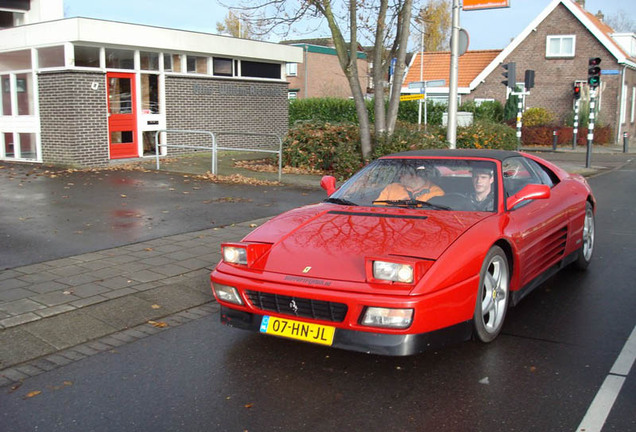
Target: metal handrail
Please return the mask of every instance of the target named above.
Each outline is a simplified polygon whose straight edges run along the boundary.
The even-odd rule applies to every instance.
[[[212,150],[212,155],[211,168],[213,174],[216,174],[216,139],[213,133],[209,131],[195,130],[162,129],[164,130],[158,130],[155,134],[155,136],[156,170],[160,169],[159,147],[186,148],[195,149]],[[173,144],[163,143],[159,143],[159,133],[169,133],[175,133],[198,134],[210,135],[212,142],[212,147]]]
[[[260,152],[265,153],[273,153],[278,154],[278,180],[280,183],[282,176],[282,149],[283,143],[282,139],[278,134],[270,133],[262,133],[240,132],[216,132],[215,136],[227,135],[240,136],[250,136],[273,137],[278,139],[279,143],[279,150],[253,149],[230,147],[218,147],[217,145],[217,150],[234,151]]]
[[[217,174],[218,165],[217,150],[232,151],[236,151],[257,152],[278,154],[278,181],[280,182],[282,178],[282,150],[283,142],[280,135],[272,133],[231,132],[214,132],[199,130],[164,129],[156,131],[155,136],[155,146],[156,168],[158,171],[160,168],[160,157],[159,148],[162,147],[198,149],[208,150],[212,150],[211,165],[211,171],[213,175]],[[273,137],[278,139],[279,145],[279,150],[273,150],[235,147],[219,147],[217,143],[217,137],[222,135],[245,136],[250,136]],[[159,143],[159,133],[174,133],[197,134],[205,134],[211,136],[212,147],[189,145]]]

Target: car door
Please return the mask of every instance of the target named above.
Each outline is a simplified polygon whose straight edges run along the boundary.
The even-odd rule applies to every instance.
[[[509,222],[506,228],[506,233],[513,242],[519,257],[518,267],[520,287],[524,286],[563,258],[568,238],[568,212],[569,200],[565,195],[565,191],[559,183],[554,183],[546,174],[541,172],[535,161],[521,156],[506,159],[502,163],[504,193],[506,198],[518,192],[527,184],[548,184],[551,188],[551,196],[547,199],[541,199],[525,201],[511,209],[507,209]]]

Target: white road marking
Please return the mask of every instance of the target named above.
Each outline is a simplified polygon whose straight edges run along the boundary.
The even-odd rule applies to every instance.
[[[577,432],[599,432],[601,431],[626,378],[630,371],[636,358],[636,325],[630,336],[625,344],[613,366],[596,395],[582,421],[577,429]]]

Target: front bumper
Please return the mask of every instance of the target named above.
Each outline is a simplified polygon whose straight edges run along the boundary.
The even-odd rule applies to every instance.
[[[355,330],[336,328],[332,347],[353,351],[390,356],[406,356],[420,353],[427,350],[434,349],[470,339],[472,334],[472,325],[470,320],[455,325],[431,332],[416,334],[389,334],[359,331]],[[262,315],[232,309],[221,305],[220,318],[222,323],[232,327],[259,332],[261,324]]]

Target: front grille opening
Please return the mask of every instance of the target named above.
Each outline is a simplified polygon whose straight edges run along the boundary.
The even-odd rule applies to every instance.
[[[281,314],[334,322],[340,322],[344,321],[348,308],[346,304],[287,296],[256,291],[249,290],[245,293],[254,307],[263,310],[276,312]]]

